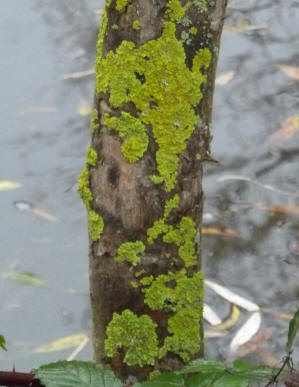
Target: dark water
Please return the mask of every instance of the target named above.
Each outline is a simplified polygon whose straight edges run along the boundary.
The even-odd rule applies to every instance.
[[[0,19],[0,82],[1,86],[0,125],[0,180],[19,181],[23,187],[10,191],[0,191],[1,231],[0,333],[6,336],[8,353],[0,352],[0,369],[9,369],[15,363],[17,370],[29,370],[43,363],[67,357],[73,349],[47,354],[33,353],[38,345],[69,335],[89,332],[89,313],[86,220],[84,208],[76,193],[76,179],[82,167],[89,138],[89,117],[79,115],[76,108],[83,103],[92,104],[94,81],[93,75],[74,80],[63,80],[63,74],[91,69],[93,65],[99,14],[93,12],[103,5],[95,0],[38,1],[34,0],[2,0]],[[270,146],[270,137],[285,119],[298,113],[298,82],[286,76],[277,68],[277,64],[298,65],[299,27],[299,2],[295,0],[286,1],[262,0],[250,1],[234,0],[228,10],[227,23],[233,25],[242,20],[256,27],[239,33],[226,30],[223,35],[219,66],[219,74],[234,70],[235,76],[229,84],[216,87],[213,128],[213,156],[221,162],[220,166],[209,165],[205,168],[206,210],[210,226],[231,228],[239,232],[240,238],[233,239],[210,236],[204,237],[204,264],[206,276],[228,287],[264,307],[291,313],[298,306],[299,290],[298,214],[278,215],[255,208],[257,203],[272,205],[298,204],[299,197],[289,196],[240,180],[217,181],[221,177],[232,174],[244,176],[289,192],[298,192],[298,133],[273,151]],[[287,322],[262,315],[262,328],[272,327],[272,336],[264,346],[278,359],[283,355]],[[49,288],[31,287],[5,279],[1,276],[13,270],[31,272],[49,282]],[[209,339],[206,346],[208,355],[226,359],[229,355],[230,335],[222,339]],[[222,317],[228,312],[229,304],[207,291],[207,301],[216,308]],[[27,201],[33,208],[45,211],[58,219],[55,223],[36,211],[20,211],[14,202]],[[76,358],[88,359],[92,356],[89,345]],[[242,322],[250,313],[242,312]]]

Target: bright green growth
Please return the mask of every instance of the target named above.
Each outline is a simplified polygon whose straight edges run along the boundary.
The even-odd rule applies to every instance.
[[[140,22],[138,20],[134,20],[133,25],[132,23],[132,28],[137,31],[138,30],[140,29]]]
[[[195,224],[192,219],[186,217],[182,217],[181,221],[176,227],[170,226],[168,227],[168,231],[163,237],[163,241],[166,243],[171,243],[176,244],[179,248],[179,252],[178,250],[179,255],[183,260],[186,267],[196,265],[197,261],[195,250],[194,239],[196,232]]]
[[[158,341],[156,331],[157,324],[153,322],[149,316],[143,315],[139,317],[129,310],[125,310],[120,314],[114,313],[113,317],[108,326],[106,331],[107,337],[105,341],[105,349],[108,357],[113,357],[118,354],[119,350],[124,349],[126,353],[123,361],[129,366],[134,365],[142,366],[149,365],[153,365],[158,355]]]
[[[200,68],[208,66],[207,56],[208,49],[201,50],[194,56],[192,71],[187,67],[185,62],[186,58],[182,42],[175,37],[176,26],[174,22],[166,22],[161,38],[148,42],[137,49],[133,42],[123,41],[115,51],[110,51],[104,60],[99,54],[96,64],[97,93],[110,91],[110,103],[112,107],[117,108],[128,102],[132,102],[140,113],[132,119],[133,127],[132,133],[125,124],[124,137],[134,134],[134,146],[127,147],[125,157],[133,161],[139,158],[147,147],[143,125],[151,126],[154,137],[159,146],[156,156],[158,174],[152,178],[157,183],[165,183],[167,192],[172,190],[176,183],[179,155],[184,152],[187,140],[195,129],[196,117],[193,107],[199,103],[202,97],[200,86],[207,78],[200,72]],[[117,119],[124,120],[125,116],[121,116]],[[141,140],[145,142],[141,148]],[[133,154],[129,155],[132,148]],[[139,120],[140,126],[136,125]]]
[[[113,24],[111,28],[114,30],[118,30],[119,28],[117,24]]]
[[[196,27],[192,26],[194,27],[192,27],[189,29],[189,33],[192,35],[196,35],[198,31]]]
[[[98,39],[97,44],[97,58],[101,58],[102,56],[103,43],[107,27],[108,23],[108,18],[106,10],[110,5],[112,0],[107,0],[105,4],[105,6],[101,21],[101,25],[99,31]]]
[[[148,242],[151,244],[154,240],[158,238],[159,235],[164,234],[168,232],[169,226],[164,223],[167,219],[170,213],[173,209],[178,208],[180,199],[179,195],[175,194],[174,196],[165,203],[163,218],[157,221],[155,221],[153,226],[147,230]]]
[[[143,289],[145,296],[145,303],[153,310],[161,310],[173,312],[173,314],[168,321],[168,331],[171,335],[166,337],[162,348],[160,348],[159,357],[165,356],[168,350],[177,354],[185,361],[189,361],[190,357],[198,352],[201,346],[200,339],[199,323],[202,316],[203,306],[203,274],[201,271],[196,273],[193,277],[188,277],[185,270],[183,269],[177,273],[170,272],[166,275],[160,275],[153,280],[148,288]],[[173,281],[175,285],[169,286]]]
[[[179,196],[180,195],[176,194],[174,196],[165,203],[163,219],[166,220],[173,209],[178,208],[180,200]]]
[[[110,119],[107,114],[105,121],[105,125],[107,125],[108,129],[117,131],[120,137],[123,141],[121,148],[123,154],[126,159],[130,162],[136,162],[140,158],[146,150],[148,146],[148,137],[144,126],[139,119],[136,118],[126,112],[122,112],[119,117],[111,117]]]
[[[98,128],[99,127],[98,122],[98,111],[97,109],[93,109],[91,118],[90,129],[91,133],[94,133]]]
[[[134,266],[135,266],[140,263],[140,259],[142,259],[136,254],[142,254],[145,250],[145,246],[141,241],[137,241],[135,242],[126,242],[120,245],[119,249],[118,247],[117,255],[115,259],[118,262],[122,262],[126,261],[130,263]]]
[[[170,10],[169,11],[169,17],[171,21],[175,21],[184,17],[186,9],[186,8],[180,5],[180,1],[178,0],[170,0],[169,2],[168,0],[167,6]]]
[[[96,164],[98,159],[98,155],[96,151],[90,146],[89,145],[88,149],[86,161],[87,164],[94,167]]]
[[[104,222],[102,217],[94,211],[93,210],[89,210],[91,211],[88,211],[88,227],[89,233],[91,240],[95,242],[96,241],[98,240],[103,231],[104,226]]]
[[[79,177],[78,182],[78,192],[87,209],[89,210],[90,208],[90,203],[93,199],[92,194],[89,187],[89,172],[86,166],[85,166],[82,171]]]
[[[131,0],[116,0],[116,10],[119,11],[123,11],[124,8],[130,3],[131,3]]]

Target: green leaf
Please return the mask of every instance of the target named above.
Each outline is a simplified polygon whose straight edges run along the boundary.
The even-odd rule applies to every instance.
[[[6,351],[7,351],[7,349],[5,345],[6,344],[5,339],[3,335],[0,335],[0,348],[1,348]]]
[[[34,274],[29,272],[15,271],[11,271],[13,272],[8,272],[3,274],[4,279],[8,279],[27,285],[29,285],[37,287],[48,287],[48,283],[46,281]]]
[[[209,387],[213,386],[213,382],[217,379],[217,377],[214,373],[214,375],[210,374],[203,374],[199,375],[194,375],[190,377],[186,380],[186,386],[189,387]]]
[[[211,386],[212,387],[247,387],[249,386],[249,382],[247,378],[237,376],[227,374],[229,375],[226,375],[222,376],[215,381]]]
[[[248,364],[240,360],[236,360],[233,364],[233,368],[231,372],[235,375],[239,377],[245,377],[249,379],[250,380],[258,381],[259,380],[269,380],[273,375],[273,369],[269,367],[265,366],[258,365]]]
[[[101,365],[90,362],[76,361],[59,361],[59,362],[47,364],[42,366],[34,372],[36,377],[40,380],[41,383],[47,387],[121,387],[122,385],[121,381],[114,375],[112,371],[107,370]]]
[[[185,387],[186,385],[184,379],[181,375],[177,375],[172,372],[168,372],[170,373],[164,373],[158,376],[153,378],[152,380],[144,382],[140,382],[133,385],[133,387]]]
[[[289,324],[287,346],[287,351],[290,352],[292,348],[295,338],[299,328],[299,310],[298,308]]]
[[[189,363],[177,372],[179,374],[184,374],[200,372],[205,374],[214,373],[224,372],[226,369],[224,363],[217,361],[202,359],[195,359]]]

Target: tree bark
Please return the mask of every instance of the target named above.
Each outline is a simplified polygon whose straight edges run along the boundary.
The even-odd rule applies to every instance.
[[[188,2],[176,0],[107,0],[99,35],[96,65],[96,88],[95,107],[91,125],[92,137],[85,166],[79,179],[79,192],[87,208],[90,240],[90,286],[93,326],[94,358],[98,362],[109,363],[116,372],[124,378],[130,373],[144,380],[152,370],[171,370],[181,367],[184,362],[203,354],[202,326],[203,292],[203,277],[201,269],[201,223],[203,202],[202,181],[202,166],[204,161],[210,159],[210,125],[214,84],[219,46],[227,0],[192,0]]]

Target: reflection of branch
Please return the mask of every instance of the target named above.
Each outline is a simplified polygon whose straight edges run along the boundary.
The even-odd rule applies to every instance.
[[[292,363],[292,359],[291,357],[292,351],[290,351],[285,358],[282,365],[275,375],[270,380],[265,387],[269,387],[272,385],[277,384],[279,377],[284,370],[286,366],[287,366],[292,369],[291,365]],[[290,385],[288,386],[292,386],[294,385]]]
[[[273,186],[268,184],[264,184],[256,180],[250,178],[250,177],[238,175],[224,175],[217,179],[218,182],[220,182],[228,180],[237,180],[246,181],[268,190],[284,195],[298,197],[299,193],[297,192],[292,192],[283,190],[276,188]]]

